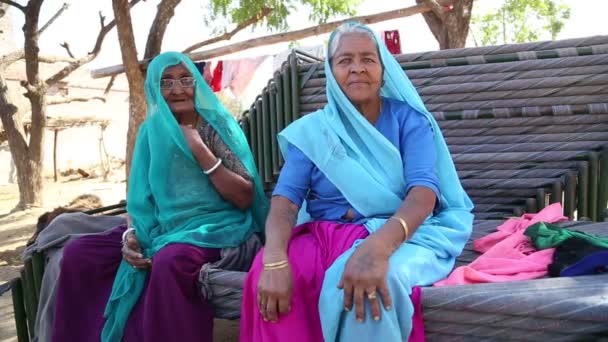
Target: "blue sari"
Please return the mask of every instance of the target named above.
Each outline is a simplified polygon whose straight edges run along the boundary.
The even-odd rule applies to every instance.
[[[377,340],[382,341],[407,340],[411,330],[412,304],[409,297],[412,287],[431,284],[447,276],[453,267],[455,259],[462,251],[471,233],[473,220],[471,212],[473,205],[460,183],[445,141],[435,120],[425,107],[414,86],[381,40],[368,27],[354,23],[372,32],[376,40],[384,68],[384,84],[381,90],[381,96],[406,102],[430,122],[434,133],[440,193],[440,210],[423,223],[409,241],[401,245],[390,258],[387,281],[394,305],[390,311],[383,309],[381,321],[373,321],[368,302],[366,310],[366,324],[356,322],[354,311],[348,312],[343,311],[343,291],[337,287],[346,263],[360,241],[338,258],[326,272],[319,302],[319,310],[325,341]],[[405,197],[406,181],[404,177],[402,158],[398,150],[360,114],[342,91],[332,73],[330,61],[326,59],[325,68],[328,104],[321,110],[305,116],[293,123],[279,134],[278,140],[282,153],[286,154],[289,143],[299,148],[340,191],[352,206],[365,217],[364,225],[371,234],[381,227],[401,206]],[[308,219],[304,204],[301,209],[298,224],[304,223]],[[332,34],[329,45],[334,38]]]

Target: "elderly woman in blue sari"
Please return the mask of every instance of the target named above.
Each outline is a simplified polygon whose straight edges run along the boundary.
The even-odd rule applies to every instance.
[[[472,204],[460,184],[454,166],[439,128],[406,75],[384,45],[366,26],[350,23],[338,28],[330,38],[325,68],[328,104],[323,109],[300,118],[279,134],[278,139],[285,162],[271,201],[270,213],[266,223],[266,247],[258,254],[245,283],[241,322],[241,341],[405,341],[411,334],[413,308],[410,296],[413,287],[431,284],[447,276],[469,237],[472,227]]]
[[[148,68],[145,86],[149,114],[138,134],[129,181],[127,208],[131,227],[122,226],[100,235],[87,236],[74,241],[65,248],[60,276],[53,336],[53,341],[100,341],[107,342],[130,341],[212,341],[213,313],[210,303],[202,298],[196,282],[201,265],[219,259],[221,248],[239,246],[254,234],[257,227],[262,227],[268,206],[246,139],[236,121],[219,102],[190,59],[179,53],[168,52],[155,57]]]

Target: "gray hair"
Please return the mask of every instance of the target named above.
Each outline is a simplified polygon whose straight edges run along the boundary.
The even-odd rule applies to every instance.
[[[354,23],[351,22],[340,25],[334,32],[333,37],[330,42],[329,50],[329,54],[328,58],[332,58],[336,52],[338,48],[339,44],[341,40],[344,35],[349,34],[355,33],[368,35],[377,47],[377,43],[375,38],[372,32],[360,23]]]

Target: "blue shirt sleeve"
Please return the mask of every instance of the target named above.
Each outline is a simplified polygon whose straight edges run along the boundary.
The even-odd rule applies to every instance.
[[[277,184],[273,192],[273,196],[284,196],[300,208],[310,188],[311,175],[314,165],[298,148],[290,144],[289,144],[286,158],[278,179]]]
[[[439,182],[436,168],[437,156],[434,139],[434,133],[430,123],[426,117],[407,106],[408,114],[401,127],[400,140],[401,151],[404,165],[404,176],[406,180],[406,195],[414,186],[423,186],[428,188],[435,192],[438,205],[440,197]]]

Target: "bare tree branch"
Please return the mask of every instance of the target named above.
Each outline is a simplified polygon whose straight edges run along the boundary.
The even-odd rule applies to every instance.
[[[49,56],[42,55],[40,56],[39,57],[39,61],[43,63],[53,64],[54,63],[71,63],[75,62],[75,59],[73,58],[64,57],[60,56]]]
[[[36,88],[29,83],[25,80],[22,80],[20,83],[21,86],[26,89],[27,93],[23,95],[27,97],[28,97],[28,94],[36,92]]]
[[[15,62],[25,57],[25,53],[24,49],[20,49],[5,55],[1,56],[0,59],[0,67],[2,68],[6,67]]]
[[[342,24],[352,20],[358,21],[367,24],[371,24],[398,18],[405,17],[427,12],[431,10],[427,4],[419,4],[417,5],[364,16],[360,16],[322,24],[295,31],[264,36],[251,39],[220,47],[204,51],[195,52],[187,55],[194,61],[198,61],[222,56],[256,47],[264,46],[292,40],[297,40],[330,32]],[[91,71],[91,77],[96,78],[107,77],[125,72],[125,65],[116,65]],[[149,60],[139,61],[142,67],[150,61]],[[440,3],[451,3],[452,0],[440,0]]]
[[[0,57],[0,69],[5,68],[14,63],[20,60],[25,58],[25,53],[23,49],[20,49]],[[39,55],[39,61],[43,63],[53,64],[54,63],[71,63],[75,62],[75,59],[66,57],[47,55]]]
[[[417,1],[417,3],[421,3],[426,4],[437,17],[442,21],[444,20],[445,16],[445,10],[443,6],[439,4],[436,0],[424,0],[422,1]]]
[[[43,0],[29,0],[28,4],[26,8],[25,22],[23,30],[24,32],[24,46],[26,65],[26,74],[29,84],[33,85],[37,85],[40,83],[39,72],[39,55],[38,32],[38,25],[40,12]]]
[[[105,37],[116,25],[116,21],[113,20],[105,26],[105,18],[100,11],[99,17],[101,28],[97,37],[93,50],[83,57],[76,60],[65,67],[57,73],[46,80],[45,83],[48,85],[52,85],[60,81],[71,74],[75,70],[96,58],[101,48],[101,46]],[[129,8],[131,8],[141,0],[131,0],[129,4]]]
[[[187,48],[182,52],[188,53],[200,48],[201,47],[216,43],[217,42],[225,40],[229,40],[237,33],[241,31],[247,27],[256,23],[260,21],[271,13],[273,9],[266,7],[264,7],[261,12],[242,23],[238,25],[231,31],[210,39],[197,43]]]
[[[104,96],[107,96],[111,90],[112,87],[116,78],[116,75],[115,75],[111,77],[104,91]]]
[[[449,4],[444,3],[440,0],[415,0],[419,4],[423,4],[429,6],[433,10],[423,14],[425,21],[439,44],[440,49],[455,48],[465,47],[466,39],[469,31],[469,23],[471,15],[471,10],[474,0],[454,0]]]
[[[14,7],[20,10],[25,14],[26,6],[24,6],[20,4],[10,0],[0,0],[0,3],[4,3]]]
[[[17,61],[25,58],[25,53],[24,49],[20,49],[0,57],[0,67],[6,67],[13,63]],[[63,12],[69,8],[69,4],[64,3],[60,9],[55,13],[51,19],[38,30],[38,35],[44,32]],[[59,57],[45,56],[41,56],[39,61],[45,63],[68,62],[74,62],[70,59],[60,59]],[[8,3],[11,1],[5,0],[0,0],[0,3]],[[25,10],[25,7],[22,8]],[[20,6],[22,5],[16,4]]]
[[[73,53],[71,51],[69,44],[66,42],[63,43],[59,45],[64,48],[67,52],[70,57],[74,59],[75,57]]]
[[[8,87],[2,74],[0,74],[0,120],[2,123],[5,135],[10,142],[9,146],[12,155],[27,153],[28,149],[27,142],[25,138],[25,134],[22,119],[22,115],[19,114],[18,109],[10,100],[8,97]]]
[[[445,40],[445,32],[441,29],[443,26],[444,17],[437,15],[436,11],[436,7],[435,10],[431,9],[431,11],[422,14],[429,28],[437,41],[441,42]],[[429,3],[430,0],[416,0],[417,4],[424,4],[432,8],[432,7]]]
[[[73,102],[87,102],[95,100],[97,100],[101,101],[105,103],[106,101],[105,97],[95,96],[93,97],[68,97],[56,100],[48,100],[47,103],[48,106],[54,105],[65,104]]]
[[[51,17],[47,23],[42,26],[43,27],[39,29],[38,34],[42,34],[61,14],[70,7],[68,3],[64,3],[60,9],[56,12],[56,14]]]
[[[167,27],[170,21],[174,15],[174,11],[176,7],[182,0],[162,0],[157,7],[157,12],[149,31],[144,57],[145,58],[151,58],[159,54],[161,50],[162,41]]]

